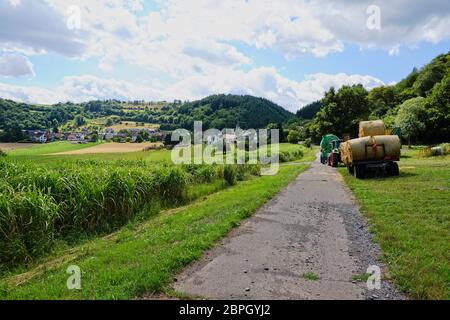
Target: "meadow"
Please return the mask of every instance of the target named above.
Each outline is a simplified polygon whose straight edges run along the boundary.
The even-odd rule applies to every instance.
[[[450,299],[450,293],[450,179],[450,155],[424,158],[419,157],[419,146],[412,149],[403,148],[402,153],[402,158],[400,162],[400,177],[395,177],[360,180],[350,176],[344,168],[340,168],[342,175],[361,205],[362,211],[368,219],[376,240],[382,248],[383,258],[387,262],[389,274],[384,276],[393,279],[400,289],[413,298],[420,299]]]

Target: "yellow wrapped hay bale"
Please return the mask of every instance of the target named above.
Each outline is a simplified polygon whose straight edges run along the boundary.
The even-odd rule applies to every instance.
[[[385,135],[386,131],[385,125],[383,120],[376,120],[372,121],[364,121],[360,122],[359,129],[359,136],[360,138],[364,137],[377,136]]]
[[[354,162],[365,161],[374,161],[387,159],[397,161],[400,157],[401,142],[398,136],[393,136],[379,135],[381,136],[364,137],[347,141],[341,145],[341,158],[345,165],[352,165]]]

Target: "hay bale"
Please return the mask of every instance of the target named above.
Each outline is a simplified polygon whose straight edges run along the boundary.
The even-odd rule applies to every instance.
[[[432,157],[433,156],[439,156],[444,155],[444,151],[442,147],[440,146],[436,147],[431,148]]]
[[[364,137],[377,136],[385,135],[386,131],[385,125],[383,120],[377,120],[373,121],[364,121],[360,122],[359,129],[359,136],[360,138]]]
[[[364,161],[371,161],[382,160],[388,157],[393,160],[399,160],[400,156],[401,144],[398,136],[390,136],[380,135],[382,136],[365,137],[349,140],[341,145],[341,159],[346,165],[350,165],[355,162]]]

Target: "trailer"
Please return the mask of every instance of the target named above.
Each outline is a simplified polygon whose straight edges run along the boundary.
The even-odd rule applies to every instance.
[[[364,161],[356,162],[348,166],[348,172],[356,177],[356,178],[361,179],[365,178],[369,172],[374,174],[378,176],[399,176],[399,167],[396,161],[388,160],[380,160],[378,161]]]
[[[360,179],[365,178],[369,172],[379,175],[398,176],[399,174],[399,168],[397,163],[400,159],[401,144],[398,136],[392,136],[384,135],[382,136],[378,136],[364,137],[347,141],[341,144],[341,158],[343,163],[347,166],[349,173]]]

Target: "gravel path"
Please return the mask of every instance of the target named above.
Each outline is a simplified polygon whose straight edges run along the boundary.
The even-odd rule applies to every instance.
[[[378,260],[379,248],[373,244],[364,219],[361,215],[350,191],[344,185],[340,174],[334,169],[315,162],[307,171],[302,174],[284,190],[239,227],[233,231],[212,250],[206,253],[202,259],[188,267],[179,275],[174,289],[194,297],[214,299],[399,299],[403,298],[388,281],[382,280],[380,290],[368,290],[365,282],[354,281],[353,277],[365,273],[369,265],[378,265],[384,270],[383,264]],[[307,279],[306,273],[320,277],[319,281]]]

